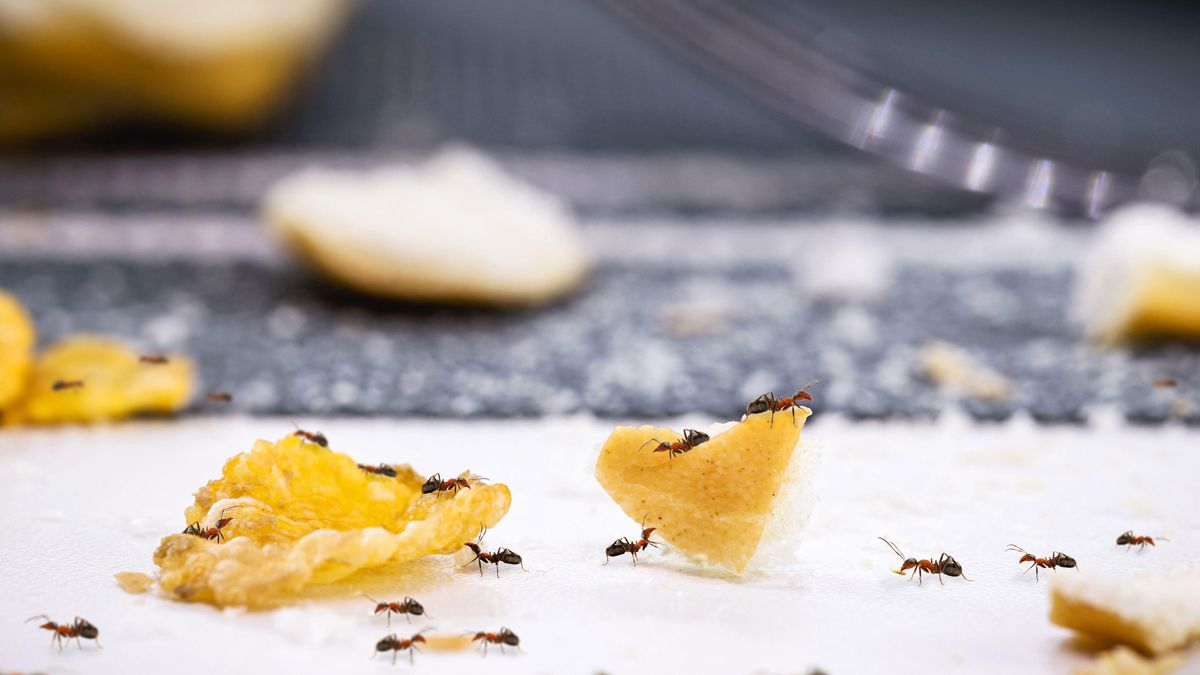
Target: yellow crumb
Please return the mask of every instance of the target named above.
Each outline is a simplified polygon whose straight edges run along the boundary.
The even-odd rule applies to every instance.
[[[461,651],[469,649],[473,644],[471,635],[425,635],[426,643],[421,647],[430,651],[444,652]]]
[[[351,457],[291,435],[274,443],[258,440],[251,451],[230,458],[220,476],[195,492],[195,503],[186,510],[186,521],[199,523],[202,528],[214,527],[219,519],[230,518],[221,530],[224,542],[183,533],[165,536],[153,557],[161,569],[160,584],[174,599],[260,608],[281,603],[311,584],[336,582],[360,570],[409,561],[431,554],[453,554],[483,528],[495,525],[506,514],[512,497],[506,485],[477,483],[454,494],[421,495],[422,478],[409,466],[397,465],[395,478],[363,472]]]
[[[919,355],[920,367],[924,375],[939,386],[951,388],[981,399],[991,401],[999,401],[1011,397],[1013,389],[1011,381],[975,359],[961,348],[946,342],[936,341],[926,345]]]
[[[1098,656],[1094,662],[1075,671],[1075,675],[1167,675],[1178,669],[1184,661],[1182,655],[1174,654],[1156,658],[1148,658],[1125,646],[1119,646]]]
[[[1119,577],[1106,577],[1090,574],[1058,576],[1051,587],[1051,621],[1091,636],[1131,646],[1144,653],[1157,655],[1177,649],[1200,637],[1200,566],[1195,566],[1141,572]]]
[[[794,423],[791,410],[775,413],[773,423],[770,412],[752,415],[684,454],[672,458],[666,453],[653,453],[654,440],[672,442],[681,435],[669,429],[648,426],[615,428],[602,449],[595,470],[598,481],[625,513],[639,522],[648,514],[647,525],[658,528],[655,534],[681,551],[711,564],[721,565],[737,573],[743,573],[762,540],[763,532],[810,409],[803,407],[796,409]]]
[[[135,594],[143,593],[149,590],[153,586],[154,582],[153,578],[143,573],[126,571],[114,574],[114,577],[124,591]]]
[[[31,368],[36,337],[35,329],[32,321],[22,305],[12,296],[0,290],[0,411],[14,401],[24,389]]]

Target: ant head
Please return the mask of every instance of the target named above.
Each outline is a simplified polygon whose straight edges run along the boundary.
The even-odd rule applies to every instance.
[[[1052,557],[1052,558],[1059,567],[1068,568],[1074,568],[1077,564],[1075,559],[1062,553],[1055,552]]]
[[[766,412],[771,409],[771,404],[774,398],[772,394],[768,393],[760,396],[753,401],[747,406],[746,411],[747,414],[756,414]]]
[[[618,557],[622,555],[626,552],[626,548],[624,544],[624,540],[618,539],[606,548],[606,556],[611,557]]]
[[[520,640],[518,636],[508,628],[502,628],[499,635],[503,643],[510,646],[519,646]]]
[[[1132,543],[1134,539],[1133,535],[1132,530],[1129,530],[1120,535],[1117,539],[1116,542],[1117,545],[1126,545]]]
[[[953,557],[946,554],[943,554],[941,561],[942,573],[946,575],[946,576],[955,577],[961,576],[963,571],[961,566]]]
[[[424,614],[424,608],[419,602],[411,598],[405,598],[404,605],[409,614],[420,616]]]
[[[95,626],[86,620],[82,619],[79,619],[77,625],[79,636],[85,639],[95,639],[98,637],[99,631]]]
[[[419,633],[413,634],[410,639],[410,643],[426,643],[426,638]]]
[[[499,560],[505,564],[516,565],[522,564],[522,557],[514,551],[507,549],[502,549],[499,554]]]
[[[646,528],[642,530],[641,537],[643,539],[649,539],[652,534],[657,528],[653,527],[649,527],[651,528]]]
[[[481,552],[480,546],[474,542],[467,542],[462,545],[468,548],[478,556]]]
[[[377,642],[375,649],[380,652],[388,651],[393,649],[398,645],[399,640],[395,634],[390,634]]]
[[[919,563],[917,559],[913,558],[908,558],[903,561],[901,568],[901,571],[905,571],[917,567]]]
[[[435,492],[439,488],[441,481],[440,473],[436,473],[429,477],[422,486],[422,494],[429,494]]]

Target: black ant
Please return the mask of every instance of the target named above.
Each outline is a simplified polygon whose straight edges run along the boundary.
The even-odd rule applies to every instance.
[[[1116,545],[1138,546],[1143,550],[1146,545],[1155,546],[1155,538],[1150,536],[1133,535],[1132,530],[1128,530],[1117,538]],[[1162,537],[1156,538],[1161,541],[1169,541],[1169,539]]]
[[[139,362],[144,364],[159,365],[167,364],[169,361],[168,357],[161,355],[143,355],[139,357]]]
[[[487,650],[488,643],[499,645],[502,653],[504,653],[504,646],[506,645],[520,649],[520,639],[514,632],[507,628],[502,627],[498,633],[486,632],[477,632],[472,639],[473,642],[480,641],[483,646],[483,656],[486,656]]]
[[[406,615],[406,619],[411,623],[411,619],[409,615],[425,616],[425,611],[422,605],[414,599],[410,597],[405,597],[402,602],[381,602],[374,599],[369,596],[362,594],[364,598],[376,603],[374,614],[386,612],[388,625],[390,626],[390,618],[393,613]]]
[[[667,452],[669,459],[681,454],[688,452],[697,446],[709,440],[710,436],[708,434],[692,429],[683,429],[683,438],[670,443],[653,438],[649,440],[640,447],[644,448],[651,443],[659,443],[652,452]]]
[[[627,538],[618,539],[606,548],[606,560],[604,564],[608,564],[610,558],[620,556],[626,553],[630,554],[636,567],[638,553],[649,547],[661,548],[660,544],[649,539],[650,535],[658,528],[652,527],[646,529],[645,524],[646,516],[643,516],[641,538],[636,541],[631,541]]]
[[[189,524],[182,533],[197,536],[209,540],[215,540],[219,543],[224,541],[223,528],[229,524],[234,518],[223,515],[229,510],[239,508],[239,504],[225,508],[221,512],[221,517],[215,522],[213,527],[204,528],[199,521],[194,522]]]
[[[95,641],[97,648],[102,647],[98,641],[99,629],[86,620],[77,616],[71,624],[60,624],[49,619],[47,615],[42,614],[26,619],[26,623],[41,618],[47,621],[38,627],[52,632],[52,645],[57,644],[61,652],[63,641],[73,638],[77,640],[77,646],[82,649],[80,638],[87,639]]]
[[[206,393],[206,399],[211,401],[225,403],[231,403],[233,400],[233,396],[231,393],[219,391]]]
[[[900,570],[892,570],[895,574],[904,575],[907,570],[912,569],[920,584],[922,580],[921,575],[925,573],[936,575],[943,586],[942,576],[961,577],[968,582],[972,581],[963,574],[962,566],[951,556],[943,552],[936,562],[930,559],[924,559],[908,558],[891,542],[882,537],[878,537],[894,551],[903,561]]]
[[[393,665],[395,664],[397,653],[408,649],[410,657],[410,664],[413,664],[413,654],[417,649],[416,645],[419,643],[425,643],[426,639],[420,634],[431,629],[427,628],[414,634],[406,639],[399,639],[396,634],[390,634],[377,642],[372,657],[379,652],[393,651]]]
[[[496,565],[496,574],[499,579],[500,563],[512,565],[520,565],[523,570],[528,571],[524,568],[522,556],[507,548],[502,548],[490,553],[482,550],[478,543],[482,541],[487,528],[483,528],[475,542],[468,542],[463,545],[470,549],[476,556],[465,565],[469,565],[472,562],[478,562],[481,576],[483,572],[482,568],[484,563]]]
[[[1005,550],[1018,552],[1023,554],[1017,563],[1021,564],[1028,562],[1033,563],[1023,572],[1026,573],[1032,568],[1035,572],[1035,582],[1038,580],[1040,568],[1055,569],[1058,567],[1069,568],[1077,568],[1077,563],[1074,558],[1057,551],[1053,552],[1049,558],[1044,558],[1038,557],[1013,544],[1009,544]]]
[[[61,391],[71,389],[84,388],[84,382],[81,380],[56,380],[51,387],[52,391]]]
[[[390,477],[396,477],[397,473],[394,467],[386,464],[381,464],[377,466],[371,465],[357,464],[358,468],[368,473]]]
[[[442,479],[440,473],[435,473],[426,480],[422,486],[422,494],[440,493],[450,491],[456,494],[461,489],[470,489],[471,485],[467,478],[460,477],[453,478],[446,480]]]
[[[795,424],[795,409],[800,406],[803,401],[812,401],[813,397],[808,393],[808,389],[820,383],[820,380],[814,380],[796,392],[790,397],[776,398],[773,392],[769,392],[758,397],[747,406],[745,414],[752,415],[767,412],[771,412],[770,422],[773,427],[774,413],[791,410],[793,423]]]
[[[317,432],[313,433],[298,429],[292,435],[300,437],[310,442],[318,445],[322,447],[328,447],[328,441],[322,432]]]

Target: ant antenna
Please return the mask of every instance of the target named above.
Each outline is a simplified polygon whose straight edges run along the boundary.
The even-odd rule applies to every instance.
[[[903,561],[907,557],[891,542],[887,540],[882,537],[877,537],[882,541],[890,547]]]
[[[36,619],[44,619],[49,622],[52,622],[48,615],[42,614],[40,615],[36,615],[24,621],[27,623]]]

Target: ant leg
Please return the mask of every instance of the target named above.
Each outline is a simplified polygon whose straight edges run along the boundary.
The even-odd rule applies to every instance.
[[[393,650],[393,665],[395,665],[398,650],[394,649]]]
[[[504,644],[502,641],[500,644],[499,642],[499,647],[503,655],[504,654],[506,653],[504,649]]]
[[[943,576],[941,572],[937,572],[937,577],[938,579],[940,584],[944,586],[944,580],[943,582],[942,576]]]
[[[483,576],[482,566],[483,564],[483,560],[477,557],[478,563],[479,563],[479,567],[480,575]]]
[[[499,580],[500,577],[499,571],[500,569],[500,564],[498,561],[495,563],[496,571],[496,575]]]
[[[414,656],[415,646],[411,645],[410,646],[409,650],[410,660],[410,665],[414,665]]]

